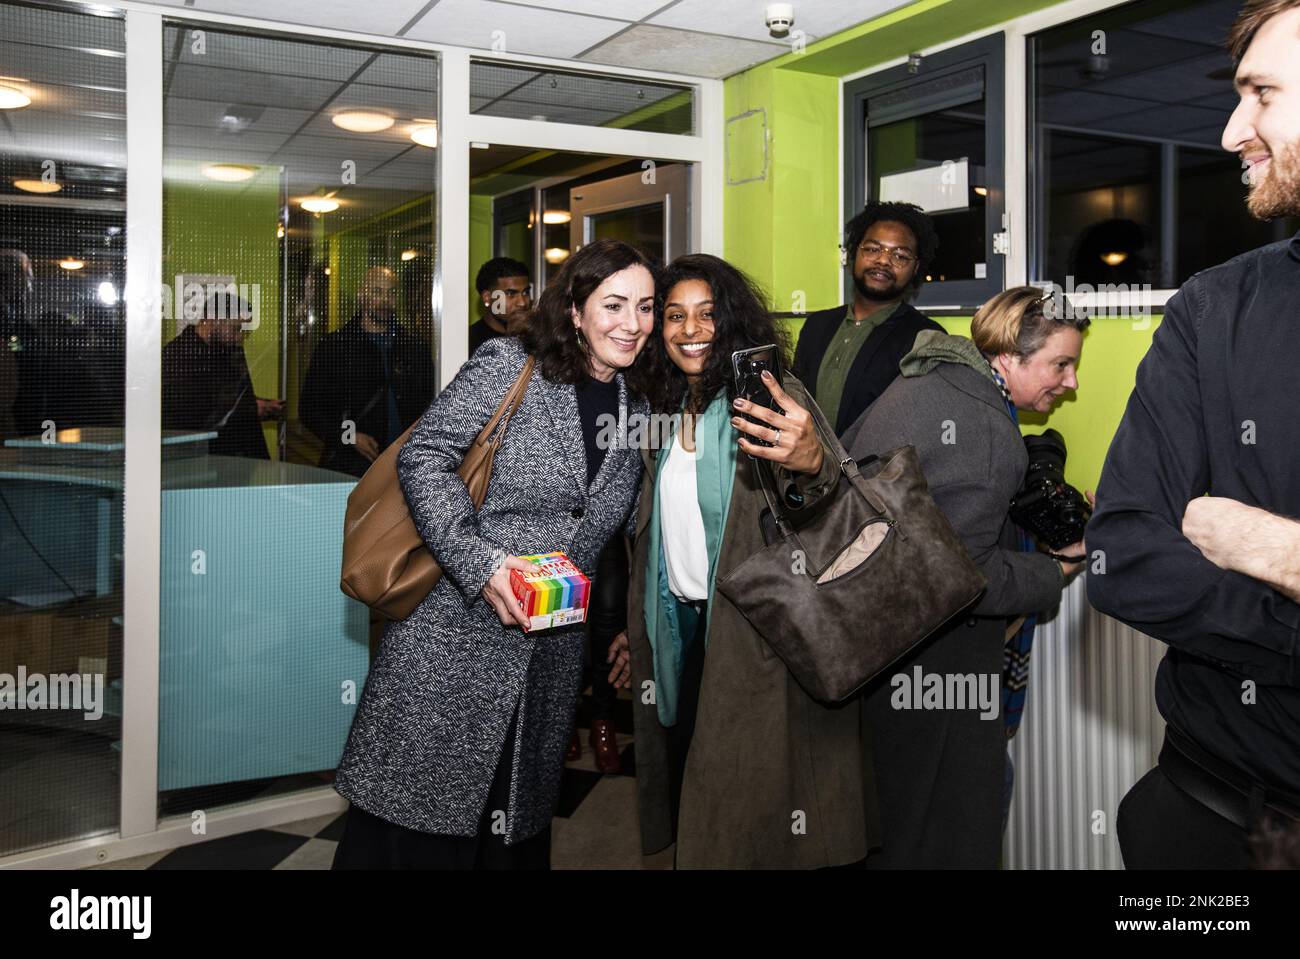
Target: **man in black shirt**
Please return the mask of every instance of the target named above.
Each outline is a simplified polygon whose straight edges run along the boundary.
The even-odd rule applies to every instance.
[[[248,304],[239,298],[216,292],[205,303],[203,316],[180,333],[163,348],[161,364],[162,420],[163,429],[217,432],[217,437],[209,442],[208,451],[213,454],[250,458],[270,459],[260,421],[280,415],[283,404],[278,400],[256,398],[243,346],[245,321],[252,319]]]
[[[480,321],[471,325],[469,339],[469,356],[473,354],[482,343],[496,336],[515,335],[522,329],[532,308],[532,294],[531,281],[528,267],[520,261],[507,257],[498,257],[485,262],[476,275],[476,287],[482,308]]]
[[[800,332],[792,369],[817,402],[840,437],[899,374],[899,364],[920,331],[944,329],[907,303],[921,287],[926,269],[938,250],[938,238],[931,220],[914,204],[871,202],[845,226],[845,251],[855,290],[852,303],[810,314]]]
[[[1109,452],[1085,540],[1093,561],[1086,586],[1093,606],[1170,645],[1156,677],[1156,702],[1168,725],[1159,764],[1131,789],[1118,810],[1117,833],[1129,868],[1245,867],[1249,831],[1300,817],[1300,668],[1297,656],[1300,601],[1300,525],[1286,517],[1300,515],[1300,423],[1292,401],[1300,354],[1293,316],[1300,289],[1299,236],[1237,257],[1192,277],[1168,303]],[[1300,215],[1300,1],[1253,0],[1244,9],[1230,37],[1241,101],[1223,134],[1224,149],[1240,153],[1250,173],[1249,209],[1259,218]]]
[[[433,397],[434,374],[431,348],[397,320],[397,277],[391,269],[381,266],[368,269],[357,293],[356,312],[346,324],[324,338],[316,348],[304,380],[300,404],[300,421],[325,444],[319,462],[320,467],[362,476],[371,463],[423,413]]]

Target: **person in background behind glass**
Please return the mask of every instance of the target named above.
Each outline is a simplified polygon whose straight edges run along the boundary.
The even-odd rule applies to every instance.
[[[397,321],[397,277],[389,267],[378,266],[366,271],[357,294],[355,313],[347,323],[324,338],[314,352],[304,382],[300,405],[300,421],[325,444],[319,462],[320,467],[361,476],[375,459],[421,415],[433,397],[434,374],[431,348]]]
[[[216,292],[206,301],[203,316],[172,339],[162,350],[162,425],[165,430],[215,431],[218,437],[208,443],[210,454],[270,459],[260,421],[278,416],[284,404],[279,400],[260,399],[255,394],[243,346],[245,320],[251,317],[247,303],[237,297]]]
[[[498,257],[485,262],[476,275],[476,287],[482,308],[481,319],[470,327],[469,342],[469,355],[473,355],[480,345],[495,336],[517,335],[525,324],[532,307],[532,289],[529,269],[523,262],[507,257]]]

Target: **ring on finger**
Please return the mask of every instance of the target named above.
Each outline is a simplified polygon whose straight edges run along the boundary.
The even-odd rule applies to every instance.
[[[774,430],[773,444],[779,446],[781,434],[782,430],[778,428]]]

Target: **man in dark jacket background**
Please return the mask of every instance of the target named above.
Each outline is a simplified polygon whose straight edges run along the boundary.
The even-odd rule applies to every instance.
[[[916,204],[872,202],[846,224],[844,249],[855,289],[852,303],[810,314],[801,330],[792,371],[808,389],[840,436],[844,433],[899,374],[899,361],[911,350],[919,331],[944,329],[910,305],[938,248],[938,238],[931,220]]]
[[[1294,319],[1300,288],[1300,237],[1253,251],[1191,277],[1169,301],[1108,454],[1086,540],[1093,560],[1086,586],[1093,606],[1168,644],[1155,681],[1155,700],[1166,723],[1166,738],[1156,766],[1129,791],[1118,809],[1117,834],[1127,868],[1244,868],[1250,864],[1249,834],[1295,836],[1300,826],[1300,527],[1290,516],[1300,516],[1300,426],[1292,398],[1300,354]],[[1222,146],[1240,155],[1250,172],[1249,210],[1260,219],[1300,215],[1300,0],[1250,0],[1230,34],[1240,102],[1223,134]]]
[[[300,421],[325,444],[319,462],[320,467],[361,476],[378,455],[423,413],[433,397],[434,375],[431,348],[397,321],[397,279],[391,268],[379,266],[367,271],[358,290],[355,315],[339,329],[325,337],[317,347],[306,374],[300,404]]]
[[[260,421],[280,415],[282,401],[256,397],[242,343],[245,335],[244,323],[252,318],[248,304],[240,298],[216,292],[206,300],[202,317],[175,337],[162,349],[162,426],[167,430],[215,431],[218,437],[208,443],[211,454],[262,459],[270,458]]]

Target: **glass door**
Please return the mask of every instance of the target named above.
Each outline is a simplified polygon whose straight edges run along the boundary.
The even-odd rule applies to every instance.
[[[625,241],[665,263],[688,251],[690,214],[689,201],[689,168],[684,163],[656,166],[652,164],[642,172],[629,174],[572,188],[570,192],[570,241],[573,251],[597,239],[609,237]]]

